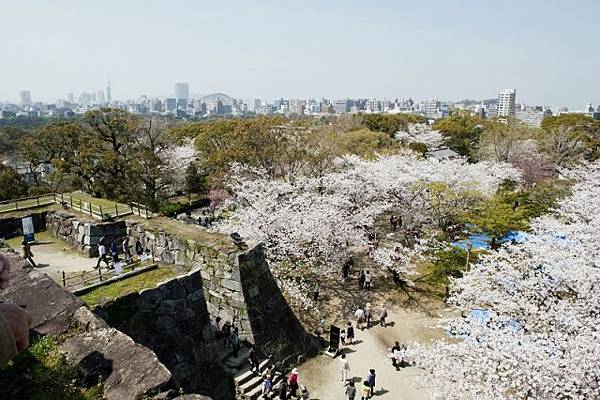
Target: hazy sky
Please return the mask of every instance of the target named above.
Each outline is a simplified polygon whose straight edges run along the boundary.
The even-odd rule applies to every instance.
[[[68,92],[96,91],[104,88],[109,71],[115,99],[135,98],[141,95],[170,95],[176,81],[190,82],[191,93],[224,92],[236,97],[400,97],[454,99],[495,97],[499,90],[509,87],[517,89],[517,100],[530,104],[565,105],[581,109],[586,102],[600,103],[600,0],[508,0],[486,1],[423,0],[355,1],[351,0],[257,1],[157,1],[149,0],[53,1],[0,0],[0,100],[17,101],[20,89],[31,89],[33,100],[53,100],[66,97]]]

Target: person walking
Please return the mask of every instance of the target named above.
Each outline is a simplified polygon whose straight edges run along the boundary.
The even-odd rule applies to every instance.
[[[364,270],[361,270],[358,281],[359,286],[359,290],[361,290],[364,288],[365,282],[365,275]]]
[[[364,286],[366,290],[372,290],[372,276],[369,270],[368,269],[365,273],[364,278]]]
[[[237,358],[238,356],[238,352],[240,348],[240,345],[239,332],[237,327],[235,327],[229,338],[230,346],[232,347],[233,351],[232,353],[233,357]]]
[[[262,395],[263,399],[270,399],[271,396],[270,396],[273,384],[271,375],[267,375],[263,380],[262,385]]]
[[[23,240],[22,243],[22,253],[23,258],[27,260],[33,268],[36,268],[37,266],[33,259],[33,253],[31,252],[31,248],[27,240]]]
[[[288,398],[288,384],[286,380],[284,379],[282,383],[280,384],[278,396],[279,396],[279,400],[287,400]]]
[[[366,326],[367,330],[370,326],[370,324],[372,315],[371,304],[367,302],[365,307],[364,311]]]
[[[259,362],[255,344],[252,344],[249,353],[249,362],[251,366],[251,371],[254,372],[259,373]]]
[[[349,321],[348,320],[347,325],[348,325],[346,329],[346,343],[349,345],[351,345],[355,336],[354,329],[351,322]]]
[[[370,397],[372,397],[374,393],[375,381],[376,376],[375,371],[374,369],[370,369],[366,380],[368,384],[370,391]]]
[[[288,379],[290,391],[290,397],[296,397],[297,395],[297,391],[299,387],[298,380],[298,369],[294,368],[291,372]]]
[[[129,242],[129,237],[126,236],[123,241],[122,244],[122,248],[126,262],[130,262],[132,258]]]
[[[99,269],[101,261],[104,261],[107,267],[108,268],[109,268],[109,264],[106,254],[107,256],[106,246],[102,243],[101,242],[98,246],[98,250],[99,256],[95,269]]]
[[[394,346],[391,349],[391,354],[392,362],[393,366],[397,368],[398,366],[398,361],[400,353],[400,345],[398,341],[396,341]]]
[[[364,381],[361,388],[361,400],[368,400],[370,396],[370,390],[369,383],[368,381]]]
[[[355,312],[355,316],[357,323],[357,328],[362,330],[363,328],[363,324],[365,316],[365,314],[362,308],[359,306]]]
[[[348,375],[350,371],[349,363],[345,353],[342,353],[340,357],[341,381],[342,380],[343,385],[346,385],[348,377]]]
[[[390,224],[393,231],[395,232],[397,228],[398,222],[395,215],[392,214],[390,217]]]
[[[228,321],[226,321],[222,328],[222,333],[223,343],[226,344],[228,343],[231,333],[231,323]]]
[[[111,252],[113,263],[114,264],[118,263],[120,261],[118,255],[118,246],[116,240],[113,240],[111,244]]]
[[[348,400],[354,400],[356,395],[356,388],[354,382],[352,380],[348,382],[345,389],[345,395],[347,399]]]
[[[315,302],[318,302],[318,300],[320,292],[320,286],[318,282],[316,282],[313,291],[313,298]]]
[[[386,319],[388,315],[387,310],[384,303],[382,303],[379,312],[379,318],[380,324],[382,327],[386,327]]]

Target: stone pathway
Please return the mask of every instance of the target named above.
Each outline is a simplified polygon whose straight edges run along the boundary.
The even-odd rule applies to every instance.
[[[433,340],[445,337],[444,331],[436,327],[438,318],[428,316],[419,312],[406,310],[389,311],[388,327],[373,326],[367,330],[356,330],[355,344],[342,347],[348,358],[350,368],[349,379],[353,378],[357,387],[357,398],[360,398],[359,389],[368,372],[371,368],[376,370],[376,377],[375,399],[404,400],[423,400],[428,399],[426,388],[422,386],[424,371],[413,367],[404,368],[397,370],[392,366],[391,361],[388,357],[388,349],[392,347],[395,341],[402,343],[418,342],[427,343]],[[306,385],[312,400],[346,400],[342,383],[339,358],[333,359],[324,355],[313,358],[299,367],[299,379],[301,383]]]

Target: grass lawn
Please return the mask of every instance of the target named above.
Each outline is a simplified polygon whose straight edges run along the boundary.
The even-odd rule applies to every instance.
[[[70,193],[66,193],[64,196],[64,201],[71,205],[71,200],[68,196],[72,197],[73,210],[82,212],[84,215],[89,208],[90,203],[92,206],[92,211],[95,213],[99,213],[101,208],[103,213],[109,213],[114,214],[117,209],[120,214],[132,211],[131,210],[130,206],[110,200],[94,197],[86,193],[79,191]],[[83,211],[79,209],[83,207]]]
[[[93,307],[105,299],[111,300],[147,288],[154,288],[159,282],[163,282],[172,278],[178,275],[172,267],[160,267],[156,269],[113,283],[109,285],[100,287],[80,297],[89,307]]]
[[[49,195],[47,196],[42,196],[38,199],[29,199],[21,201],[12,201],[5,203],[0,204],[0,215],[4,216],[10,213],[19,212],[24,212],[20,209],[29,210],[35,207],[37,211],[37,209],[50,205],[54,204],[53,195]]]
[[[128,219],[133,219],[139,221],[141,225],[147,228],[151,231],[164,231],[180,238],[192,240],[200,245],[209,247],[226,252],[238,251],[236,246],[228,236],[223,234],[210,232],[195,225],[191,225],[165,217],[154,217],[148,220],[141,218],[135,217]]]

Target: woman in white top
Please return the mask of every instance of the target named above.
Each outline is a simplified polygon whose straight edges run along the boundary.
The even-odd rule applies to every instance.
[[[350,370],[349,364],[347,359],[345,353],[342,353],[340,357],[341,381],[342,380],[343,385],[346,385],[348,374]]]

